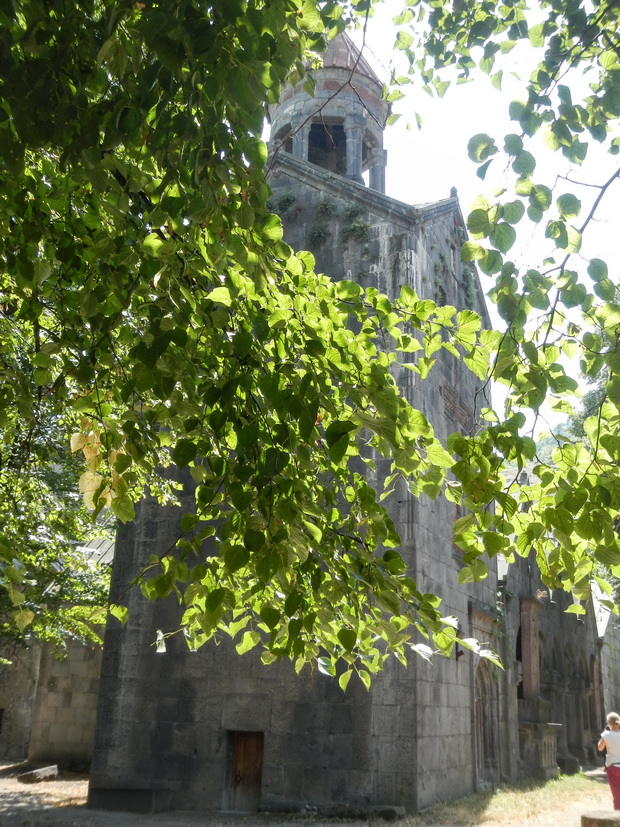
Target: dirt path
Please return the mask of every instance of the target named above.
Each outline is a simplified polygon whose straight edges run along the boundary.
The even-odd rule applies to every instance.
[[[284,827],[365,827],[368,821],[326,820],[305,816],[237,815],[217,813],[171,812],[145,815],[87,810],[85,806],[88,782],[87,776],[63,773],[56,780],[27,785],[17,780],[15,767],[0,764],[0,826],[5,827],[145,827],[149,824],[158,827]],[[553,810],[539,807],[531,812],[525,795],[518,821],[508,814],[497,814],[490,821],[482,814],[468,824],[484,827],[580,827],[582,813],[602,810],[611,813],[611,797],[601,770],[591,773],[592,784],[583,794],[555,805]],[[444,827],[422,817],[403,820],[403,827],[414,827],[421,824]],[[373,822],[378,826],[387,822]],[[454,821],[450,827],[457,827]]]

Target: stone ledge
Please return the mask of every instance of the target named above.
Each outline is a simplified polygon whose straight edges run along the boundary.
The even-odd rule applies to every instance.
[[[620,811],[616,810],[617,811],[595,811],[581,815],[581,827],[620,827]]]
[[[17,779],[19,782],[28,784],[54,780],[58,777],[58,765],[52,765],[18,774]]]

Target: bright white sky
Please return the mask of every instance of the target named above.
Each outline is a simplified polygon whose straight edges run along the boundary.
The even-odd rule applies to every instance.
[[[481,76],[468,84],[452,85],[442,99],[432,98],[421,89],[406,91],[406,98],[394,104],[394,111],[403,113],[400,121],[385,130],[384,145],[388,152],[386,191],[388,195],[411,204],[440,200],[449,197],[451,187],[456,187],[464,217],[470,212],[472,202],[479,194],[488,194],[501,185],[506,158],[498,155],[483,182],[476,175],[476,165],[467,157],[467,142],[474,134],[485,132],[494,137],[501,148],[504,134],[519,131],[519,125],[508,118],[508,106],[511,100],[521,98],[522,83],[511,74],[518,73],[527,78],[530,63],[539,59],[540,51],[526,45],[516,57],[514,52],[504,57],[504,80],[501,93],[493,88],[488,78]],[[583,203],[582,217],[588,214],[589,205],[599,192],[593,186],[581,187],[557,180],[557,175],[569,173],[573,181],[595,184],[603,184],[617,167],[619,159],[597,151],[596,145],[590,149],[587,162],[580,168],[572,168],[560,153],[553,153],[544,147],[541,138],[533,151],[539,162],[533,179],[552,188],[556,197],[563,191],[573,192]],[[610,188],[602,205],[597,211],[597,221],[587,229],[579,261],[573,265],[585,274],[588,260],[596,256],[606,261],[610,269],[610,278],[619,283],[616,249],[620,233],[620,182],[616,181]],[[395,32],[391,19],[402,10],[403,3],[398,0],[385,0],[367,26],[364,54],[382,80],[388,80],[393,63],[400,55],[393,48]],[[542,229],[523,219],[517,227],[517,242],[509,254],[518,266],[542,268],[542,260],[552,252],[548,242],[543,246],[539,238]],[[491,279],[481,274],[483,291],[491,288]],[[362,32],[354,32],[352,36],[358,47],[362,47]],[[416,111],[422,115],[422,129],[418,130],[415,120]],[[491,305],[490,310],[498,328],[503,326]],[[540,422],[537,430],[549,428]],[[573,375],[577,375],[579,365],[575,365]],[[574,220],[578,226],[582,218]],[[550,422],[558,421],[552,415]]]
[[[529,61],[537,60],[542,51],[527,47],[516,58],[514,51],[503,58],[504,80],[501,93],[494,89],[488,78],[481,76],[466,84],[452,85],[442,99],[432,98],[421,89],[406,91],[406,98],[394,104],[394,111],[403,113],[400,121],[385,130],[385,146],[388,151],[386,194],[409,203],[423,203],[448,197],[452,186],[456,188],[465,218],[475,197],[500,185],[504,156],[492,165],[484,182],[476,176],[476,166],[467,157],[467,142],[474,134],[485,132],[496,138],[499,147],[506,132],[519,132],[519,125],[508,118],[508,106],[511,99],[519,98],[522,85],[510,72],[518,72],[527,78]],[[378,6],[376,15],[368,23],[365,54],[382,80],[388,80],[391,68],[400,54],[392,48],[396,33],[391,18],[403,8],[401,0],[387,0]],[[596,145],[590,151],[592,158],[580,168],[574,167],[573,180],[601,184],[618,165],[618,159],[596,151]],[[609,192],[598,223],[603,225],[597,244],[615,240],[614,234],[620,229],[620,182],[616,182]],[[560,154],[545,150],[540,142],[536,151],[544,153],[534,177],[552,187],[556,173],[565,173],[570,165]],[[586,204],[588,190],[566,184],[566,189],[574,192]],[[362,31],[351,33],[358,46],[362,47]],[[415,123],[415,112],[422,114],[423,123],[420,131]],[[615,252],[615,245],[608,250]]]

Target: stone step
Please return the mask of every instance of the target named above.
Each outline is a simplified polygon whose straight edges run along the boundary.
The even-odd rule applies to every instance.
[[[581,827],[620,827],[620,811],[616,810],[617,811],[595,811],[581,815]]]
[[[52,765],[23,773],[17,776],[17,780],[23,783],[36,783],[56,779],[58,775],[58,765]]]

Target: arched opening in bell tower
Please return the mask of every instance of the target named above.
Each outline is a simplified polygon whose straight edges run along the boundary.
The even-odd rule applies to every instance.
[[[343,123],[317,122],[311,124],[308,142],[308,161],[322,168],[339,175],[345,175],[347,167],[346,152],[347,146],[345,130]]]

